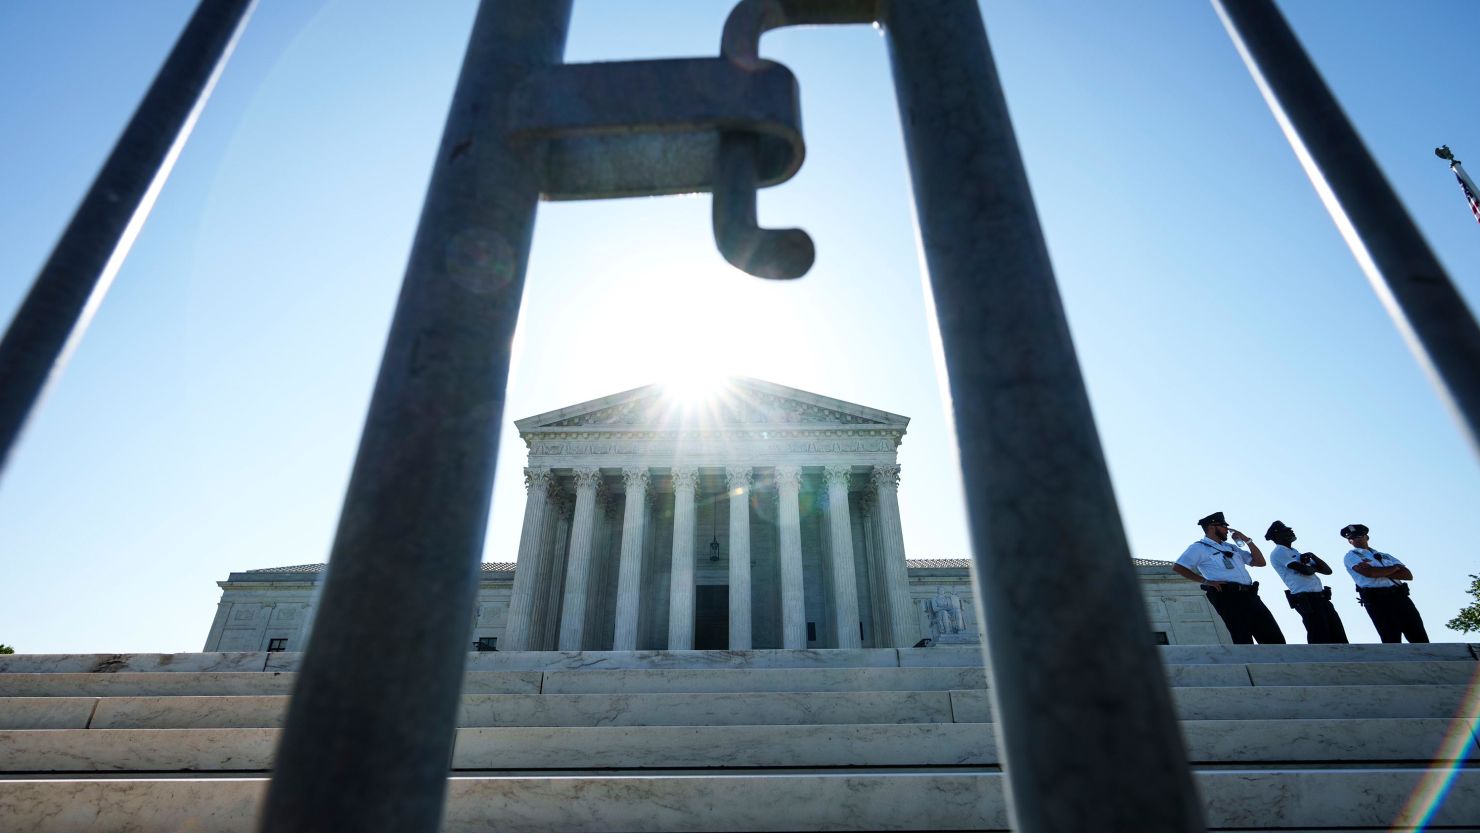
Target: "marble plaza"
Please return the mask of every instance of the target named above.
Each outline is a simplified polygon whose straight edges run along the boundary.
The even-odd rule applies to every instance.
[[[472,645],[483,650],[642,650],[911,647],[928,638],[935,644],[976,643],[981,633],[966,558],[909,560],[899,507],[901,467],[896,456],[909,422],[907,417],[755,379],[741,378],[703,400],[683,401],[652,385],[518,420],[516,424],[529,450],[523,525],[516,563],[485,563]],[[231,573],[204,650],[300,650],[308,636],[322,564]],[[1172,644],[1227,644],[1228,636],[1198,588],[1170,573],[1168,561],[1136,560],[1156,642]]]

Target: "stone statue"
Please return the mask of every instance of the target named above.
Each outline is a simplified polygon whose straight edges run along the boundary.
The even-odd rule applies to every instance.
[[[926,601],[926,610],[930,617],[932,629],[938,636],[958,634],[964,630],[964,622],[960,597],[953,594],[948,594],[943,586],[938,586],[936,595]]]

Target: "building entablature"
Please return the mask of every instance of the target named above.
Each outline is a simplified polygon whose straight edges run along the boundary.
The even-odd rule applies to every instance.
[[[907,417],[766,382],[744,378],[730,380],[723,393],[702,405],[687,405],[668,396],[662,386],[648,386],[519,420],[515,423],[530,452],[528,466],[537,469],[593,467],[616,470],[660,463],[680,467],[723,467],[744,463],[758,469],[788,464],[816,468],[849,464],[865,472],[871,466],[893,464],[909,422]]]
[[[896,463],[898,447],[904,434],[904,429],[881,430],[675,431],[587,432],[559,433],[527,432],[522,435],[529,449],[529,466],[556,468],[584,463],[617,468],[660,460],[680,465],[719,466],[744,461],[758,466],[792,464],[821,466],[842,463],[864,466]]]

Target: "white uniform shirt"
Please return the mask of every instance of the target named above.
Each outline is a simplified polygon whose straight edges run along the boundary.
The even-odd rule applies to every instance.
[[[1317,575],[1304,575],[1290,568],[1290,563],[1299,561],[1301,554],[1297,550],[1281,545],[1276,545],[1270,553],[1269,562],[1292,594],[1323,591],[1323,583]]]
[[[1250,586],[1253,581],[1245,566],[1252,562],[1252,554],[1231,542],[1218,543],[1207,536],[1188,547],[1175,563],[1192,570],[1208,581],[1231,582]]]
[[[1405,565],[1392,555],[1368,549],[1351,549],[1343,559],[1344,565],[1358,588],[1382,588],[1400,586],[1402,582],[1392,578],[1377,578],[1361,575],[1353,569],[1356,565],[1365,563],[1372,567],[1385,568]],[[1376,557],[1381,554],[1381,561]]]

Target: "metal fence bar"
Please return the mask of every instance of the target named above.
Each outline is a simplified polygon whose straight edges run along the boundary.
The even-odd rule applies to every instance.
[[[1348,246],[1411,349],[1459,421],[1474,450],[1480,454],[1480,326],[1422,236],[1278,9],[1271,0],[1212,0],[1217,11],[1255,81]]]
[[[1150,628],[1088,400],[996,69],[975,0],[897,0],[882,7],[911,176],[928,288],[944,356],[971,531],[974,583],[985,616],[986,652],[1014,829],[1031,833],[1102,831],[1196,831],[1204,825],[1161,663],[1149,637]]]
[[[561,62],[572,0],[484,0],[478,11],[431,180],[330,559],[318,618],[296,684],[259,829],[276,833],[338,832],[433,833],[440,826],[503,416],[506,380],[539,194],[541,142],[510,139],[511,93],[531,71]]]
[[[0,343],[0,475],[14,449],[32,411],[77,344],[132,246],[247,22],[256,0],[202,0],[193,14],[41,270]]]

